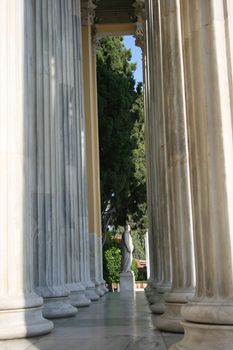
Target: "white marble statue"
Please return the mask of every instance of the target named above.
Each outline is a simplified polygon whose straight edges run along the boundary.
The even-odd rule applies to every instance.
[[[122,268],[122,272],[131,272],[131,266],[133,258],[132,254],[134,248],[131,235],[130,233],[131,229],[130,225],[126,225],[125,230],[122,236],[123,253]]]

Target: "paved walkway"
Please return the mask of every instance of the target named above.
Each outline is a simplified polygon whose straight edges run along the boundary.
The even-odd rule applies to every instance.
[[[100,350],[167,350],[170,345],[178,341],[183,336],[167,333],[162,333],[154,329],[155,316],[151,315],[143,292],[136,292],[134,296],[132,294],[110,293],[103,297],[97,302],[93,302],[89,308],[81,308],[75,317],[71,318],[61,319],[54,320],[55,329],[49,335],[27,339],[0,342],[0,350]]]

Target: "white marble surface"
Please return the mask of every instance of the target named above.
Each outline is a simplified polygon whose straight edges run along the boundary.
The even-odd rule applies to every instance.
[[[89,233],[90,254],[90,272],[91,280],[95,285],[95,291],[97,295],[102,296],[106,293],[101,289],[101,283],[99,279],[100,271],[99,273],[100,268],[99,255],[98,257],[99,252],[98,247],[98,238],[96,234],[97,233]]]
[[[35,87],[34,24],[33,7],[32,2],[18,1],[2,1],[0,7],[0,128],[0,161],[1,165],[0,176],[0,220],[1,224],[0,233],[0,339],[22,337],[43,334],[51,331],[53,324],[43,318],[41,308],[43,301],[39,296],[34,293],[32,288],[33,280],[32,265],[32,236],[34,232],[33,219],[33,209],[34,197],[33,184],[35,180],[35,169],[34,165],[35,159]],[[28,35],[24,35],[26,27]]]
[[[158,1],[146,1],[146,10],[150,15],[151,20],[147,24],[147,35],[145,49],[146,54],[145,87],[146,102],[145,105],[146,127],[146,140],[147,161],[148,207],[149,225],[148,229],[150,246],[150,262],[151,280],[154,280],[153,286],[150,297],[150,304],[158,302],[157,293],[163,294],[169,291],[171,284],[171,254],[170,233],[169,210],[168,176],[167,151],[165,133],[165,126],[163,110],[163,90],[162,85],[159,90],[157,86],[162,84],[162,73],[160,63],[161,57],[161,48],[159,35],[160,29],[157,14],[159,7]],[[160,313],[164,307],[155,305],[153,308],[154,313]],[[161,304],[165,303],[161,297]]]
[[[128,271],[130,272],[121,272],[120,277],[120,290],[121,292],[130,291],[134,291],[135,287],[135,277],[133,271]]]
[[[71,29],[75,25],[73,19],[73,9],[70,1],[58,6],[55,1],[49,1],[47,7],[38,1],[36,5],[35,17],[36,25],[35,40],[37,49],[36,70],[36,97],[37,109],[36,142],[37,150],[35,167],[38,173],[34,191],[37,196],[37,201],[34,205],[34,224],[37,229],[34,235],[34,280],[37,293],[44,298],[45,304],[43,314],[48,318],[72,316],[78,311],[71,306],[68,299],[69,290],[64,286],[67,281],[71,283],[77,264],[74,258],[74,251],[76,247],[75,240],[77,228],[75,224],[76,215],[77,189],[75,185],[77,176],[75,172],[76,159],[74,154],[76,149],[76,119],[82,118],[81,114],[76,112],[75,98],[73,98],[74,84],[73,77],[75,71],[70,72],[70,65],[74,66],[72,58],[77,56],[77,50],[71,50],[76,39],[73,35]],[[57,30],[63,22],[69,23],[66,34]],[[61,45],[65,39],[70,44],[65,47]],[[63,247],[70,247],[69,251]],[[48,30],[48,35],[43,34]],[[74,198],[70,199],[72,193]]]
[[[160,38],[163,50],[161,64],[161,69],[163,72],[163,81],[162,86],[164,90],[163,96],[165,129],[168,166],[167,171],[168,175],[169,205],[169,213],[171,246],[172,268],[172,280],[171,291],[165,296],[166,306],[166,311],[161,317],[157,325],[161,330],[170,331],[182,332],[183,328],[180,322],[182,318],[180,312],[182,305],[194,296],[195,279],[194,252],[192,215],[189,164],[189,158],[186,119],[186,107],[184,81],[184,72],[182,64],[183,60],[181,28],[181,19],[179,15],[179,7],[175,5],[176,1],[163,0],[160,8],[161,16],[161,25]]]
[[[167,350],[168,346],[180,340],[180,336],[168,333],[162,333],[154,329],[153,320],[154,315],[150,314],[145,297],[144,292],[135,292],[135,298],[132,297],[132,293],[121,295],[121,293],[109,293],[101,298],[98,303],[92,303],[90,307],[81,309],[75,317],[71,318],[55,320],[54,322],[55,326],[54,331],[48,336],[33,338],[25,340],[19,340],[0,342],[0,350],[90,350],[94,348],[97,350],[145,350]]]
[[[228,350],[233,349],[233,301],[232,297],[233,283],[233,263],[232,259],[233,235],[232,207],[233,197],[232,177],[233,171],[232,118],[233,113],[232,104],[232,79],[233,75],[232,38],[233,9],[232,1],[189,1],[181,0],[181,13],[183,33],[184,55],[184,60],[186,76],[187,122],[190,150],[190,167],[192,191],[193,196],[192,201],[194,224],[194,237],[196,250],[197,280],[197,285],[194,299],[183,307],[181,313],[185,320],[190,322],[184,322],[185,335],[184,340],[173,349]]]

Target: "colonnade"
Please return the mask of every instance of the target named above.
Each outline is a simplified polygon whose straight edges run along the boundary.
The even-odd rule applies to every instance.
[[[96,122],[97,112],[89,114],[83,98],[88,99],[92,84],[86,79],[89,73],[83,69],[83,53],[86,43],[82,41],[82,31],[86,30],[81,24],[81,5],[79,0],[45,0],[41,1],[3,0],[1,4],[0,19],[0,106],[0,158],[1,162],[0,181],[0,232],[0,339],[6,339],[38,335],[50,332],[54,325],[49,319],[76,315],[78,307],[89,306],[91,301],[98,300],[107,290],[102,276],[101,241],[101,228],[99,224],[99,245],[94,253],[98,255],[98,260],[93,263],[90,248],[93,244],[90,234],[88,208],[93,198],[87,191],[87,178],[91,178],[86,150],[86,142],[89,120]],[[83,14],[90,16],[90,2],[82,2]],[[94,264],[99,276],[92,273]],[[100,208],[96,206],[100,218]],[[85,81],[85,92],[83,87]]]
[[[184,337],[181,342],[172,346],[171,350],[218,349],[232,350],[233,338],[233,314],[232,310],[233,284],[232,244],[233,240],[232,212],[233,194],[233,146],[232,139],[233,91],[232,86],[233,42],[231,30],[233,23],[233,7],[231,1],[215,0],[211,1],[161,0],[149,0],[144,2],[146,7],[145,34],[145,100],[148,178],[150,255],[151,259],[149,285],[146,292],[152,312],[162,313],[157,322],[158,329],[175,332],[184,332]],[[170,290],[161,296],[160,290],[162,278],[170,268]],[[169,247],[165,248],[162,243],[164,236]],[[161,259],[165,254],[166,260]]]
[[[107,291],[102,272],[102,248],[100,210],[98,135],[95,47],[93,42],[95,9],[99,2],[74,0],[2,0],[0,15],[0,275],[0,339],[5,339],[38,335],[50,332],[54,324],[47,319],[76,315],[78,307],[87,306],[98,299]],[[160,315],[156,326],[161,330],[184,333],[183,341],[172,346],[171,350],[218,349],[231,350],[233,342],[233,231],[232,211],[233,205],[233,144],[232,140],[233,76],[233,6],[231,0],[136,0],[135,5],[138,20],[137,43],[142,39],[142,18],[145,17],[144,30],[144,66],[149,232],[150,277],[146,293],[152,312]],[[133,28],[127,24],[124,28]]]

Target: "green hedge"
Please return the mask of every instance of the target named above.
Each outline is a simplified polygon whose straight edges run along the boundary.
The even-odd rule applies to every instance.
[[[110,287],[112,283],[118,283],[119,281],[120,274],[121,270],[121,249],[114,246],[104,250],[103,256],[104,268],[104,279]]]
[[[121,267],[122,251],[121,244],[114,240],[110,234],[108,234],[103,250],[103,270],[104,278],[106,282],[109,286],[111,289],[111,284],[114,283],[119,283],[120,277]],[[135,260],[133,259],[132,267],[131,267],[134,272],[135,276],[135,281],[138,277],[138,270],[137,265]]]

